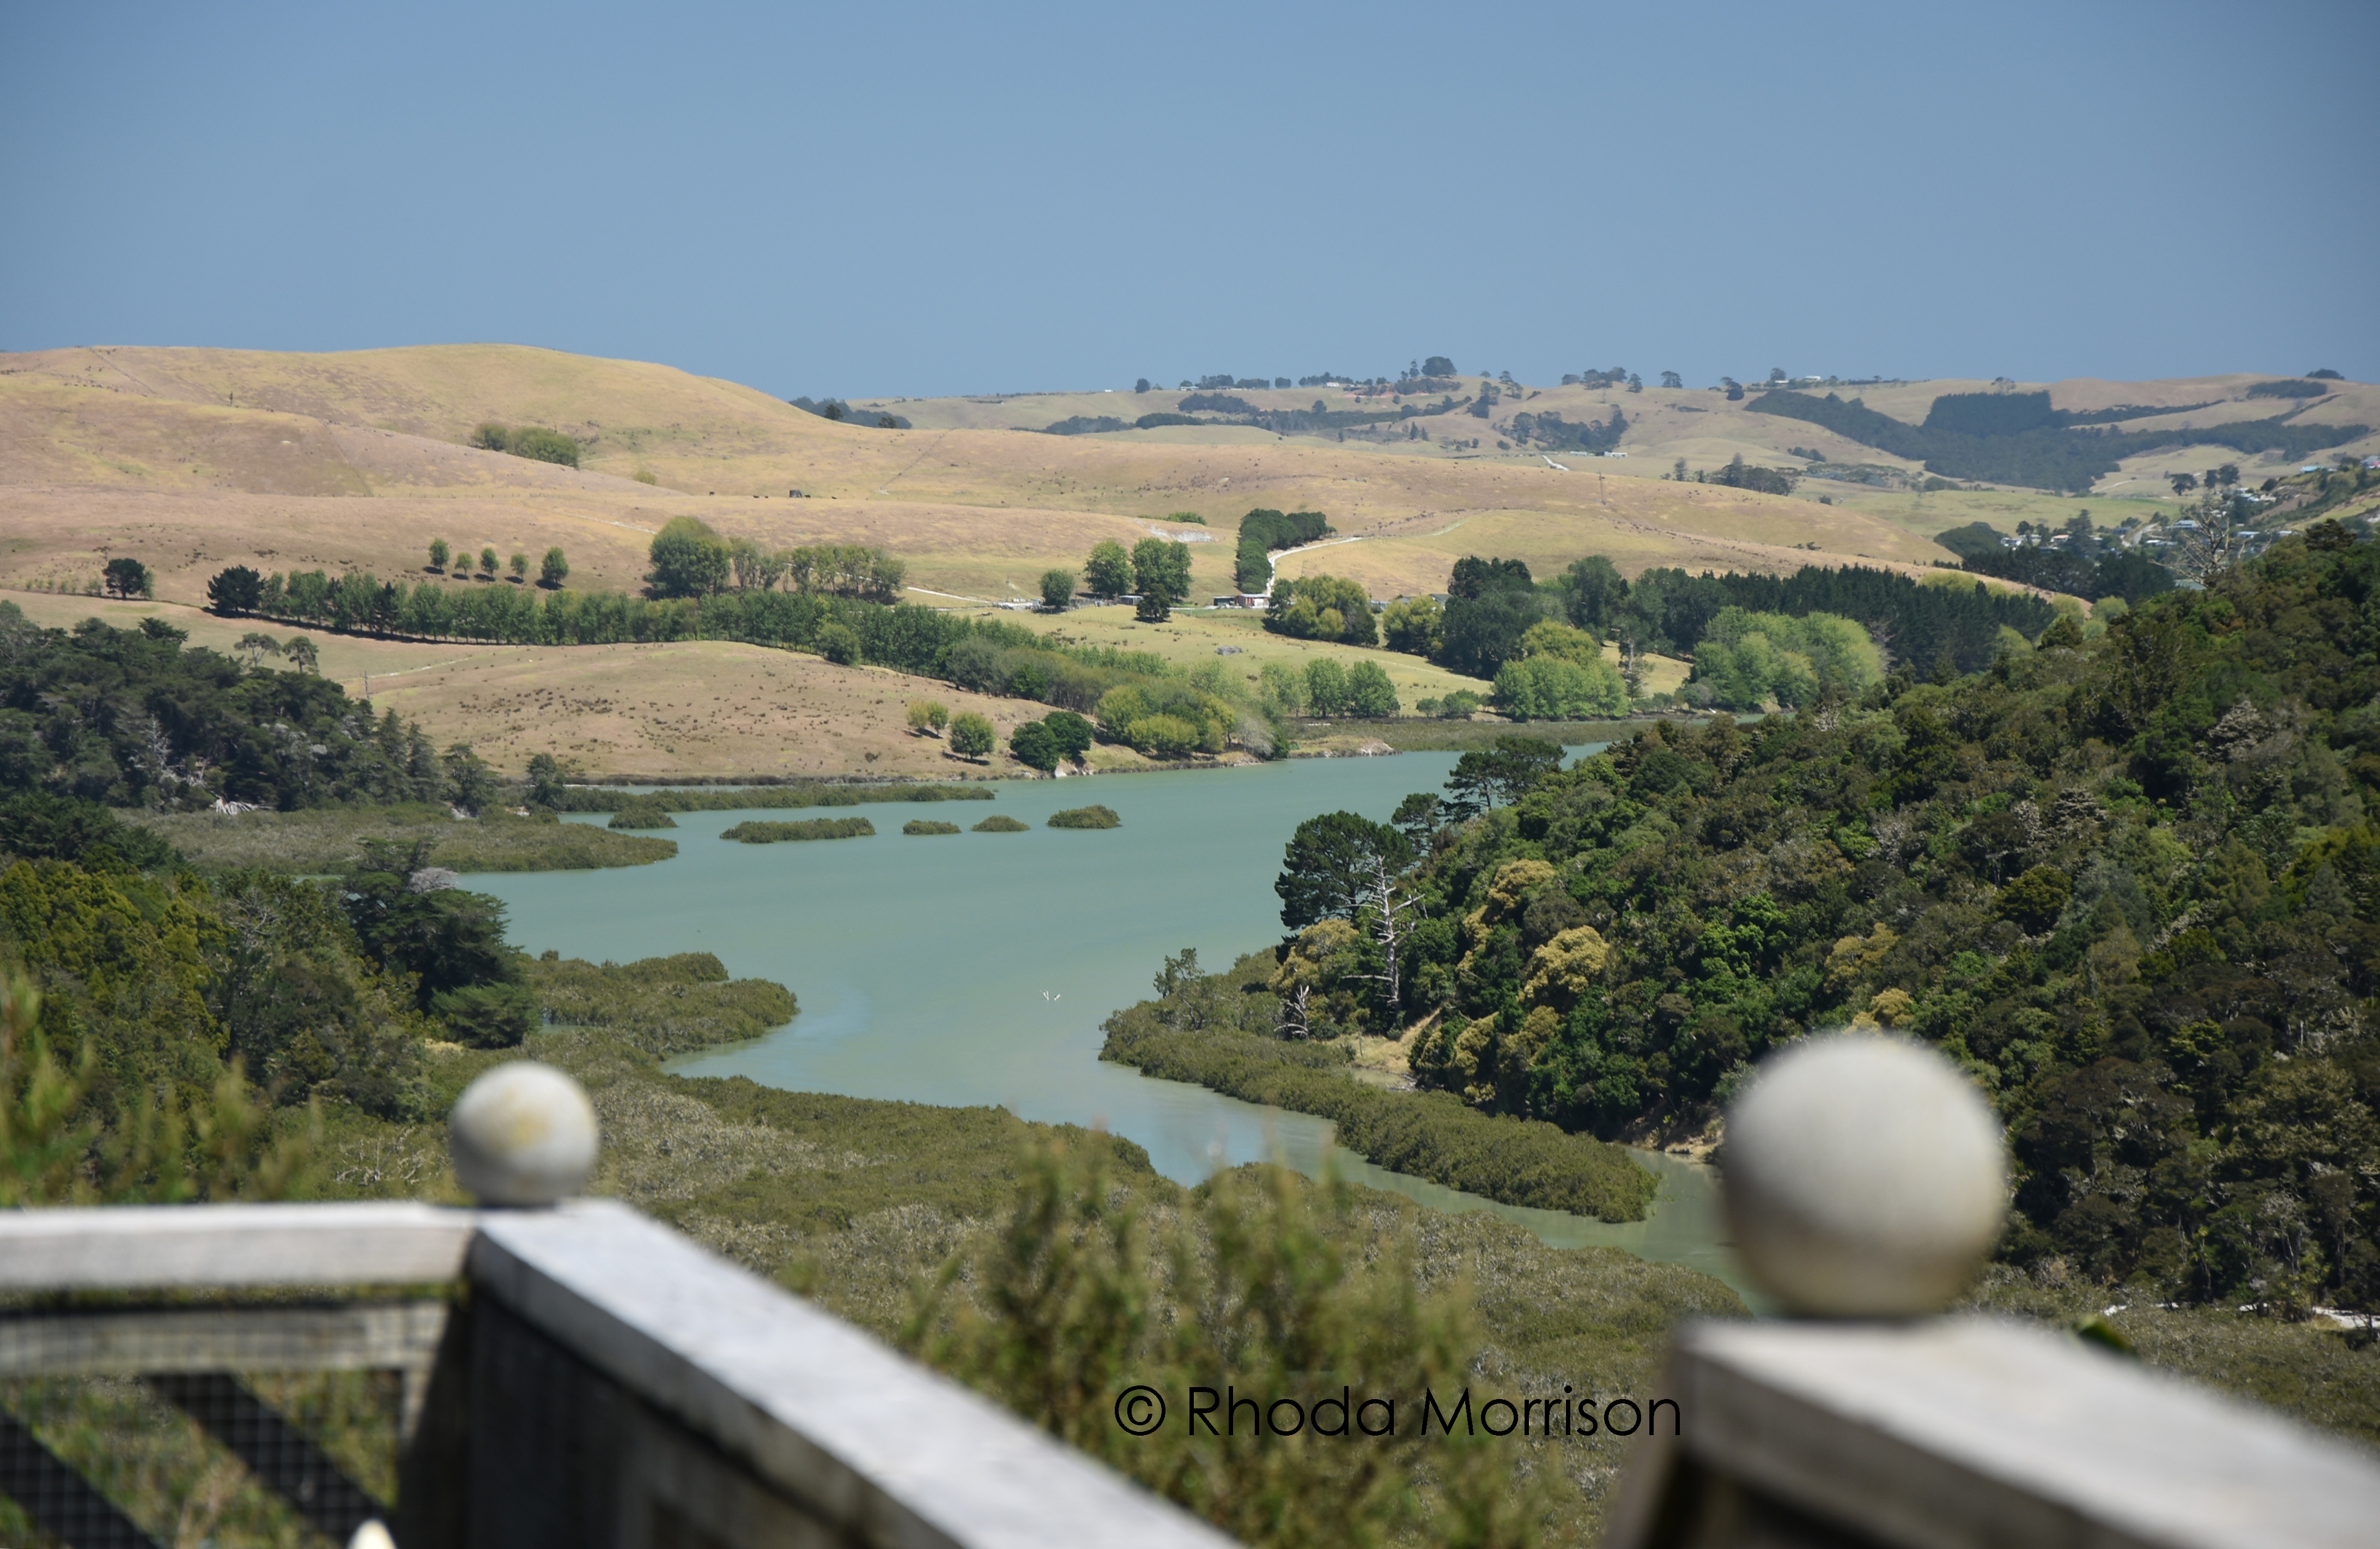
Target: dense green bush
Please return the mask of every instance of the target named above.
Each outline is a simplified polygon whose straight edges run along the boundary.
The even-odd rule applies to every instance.
[[[902,832],[905,835],[917,836],[928,835],[956,835],[962,832],[960,825],[956,823],[933,820],[917,819],[904,824]]]
[[[35,788],[110,806],[180,809],[212,806],[218,798],[284,810],[340,804],[435,799],[448,793],[446,774],[427,738],[392,713],[377,718],[366,714],[333,681],[301,671],[254,671],[212,650],[186,648],[182,632],[154,618],[133,629],[116,629],[91,618],[68,630],[35,628],[14,604],[0,602],[0,793]],[[107,712],[89,714],[71,707],[103,702]]]
[[[841,818],[787,822],[750,821],[731,826],[722,832],[721,838],[748,844],[838,839],[874,835],[876,832],[868,818]]]
[[[1029,825],[1005,814],[994,814],[973,825],[973,833],[1018,833],[1029,831]]]
[[[1845,1024],[1888,1027],[1937,1047],[1965,1068],[1998,1106],[2017,1165],[2009,1259],[2138,1296],[2300,1314],[2312,1304],[2380,1308],[2379,1059],[2363,1008],[2380,987],[2380,547],[2331,521],[2195,591],[2154,597],[2091,640],[2063,623],[1976,675],[1895,673],[1859,697],[1743,726],[1653,727],[1570,769],[1545,768],[1488,796],[1494,808],[1433,841],[1408,884],[1422,916],[1396,966],[1408,1007],[1443,1010],[1410,1055],[1416,1080],[1482,1107],[1605,1134],[1707,1123],[1724,1092],[1773,1049]]]
[[[952,751],[965,758],[978,760],[988,759],[997,744],[996,730],[988,717],[970,712],[963,712],[953,717],[947,737]]]
[[[1052,814],[1047,821],[1048,827],[1065,829],[1111,829],[1121,826],[1120,816],[1105,805],[1095,804],[1087,807],[1062,811]]]
[[[1615,1221],[1642,1219],[1658,1184],[1620,1148],[1548,1124],[1490,1118],[1447,1094],[1390,1092],[1354,1079],[1342,1048],[1283,1040],[1207,1022],[1205,1007],[1246,990],[1253,966],[1245,959],[1232,973],[1177,986],[1172,994],[1117,1012],[1107,1018],[1101,1057],[1136,1067],[1148,1076],[1187,1081],[1246,1101],[1325,1117],[1336,1125],[1339,1143],[1380,1165],[1506,1203],[1559,1210]]]
[[[1494,678],[1497,707],[1514,721],[1571,720],[1621,714],[1627,709],[1627,695],[1618,671],[1598,659],[1586,665],[1552,655],[1537,655],[1505,663]],[[1469,697],[1460,691],[1447,698],[1459,701]],[[1441,714],[1448,713],[1441,700]]]
[[[618,963],[597,964],[551,954],[528,965],[528,981],[547,1020],[557,1025],[605,1029],[655,1059],[757,1037],[793,1019],[799,1010],[795,995],[779,983],[759,979],[734,980],[715,955],[688,953]]]
[[[1265,592],[1271,581],[1270,551],[1297,547],[1318,541],[1333,531],[1322,513],[1308,511],[1290,513],[1257,507],[1245,514],[1238,530],[1235,566],[1240,591],[1252,593]]]
[[[668,810],[657,800],[632,799],[622,804],[610,819],[607,827],[615,830],[647,830],[673,828],[676,825]]]
[[[575,468],[578,467],[582,451],[581,443],[565,434],[540,426],[509,428],[491,421],[479,426],[470,444],[481,448],[508,453],[521,457]]]
[[[1695,701],[1737,710],[1760,709],[1771,700],[1789,708],[1813,704],[1824,698],[1847,699],[1864,691],[1881,677],[1881,654],[1860,625],[1822,612],[1800,616],[1752,613],[1733,606],[1721,610],[1694,651],[1694,675],[1684,693]]]
[[[1378,643],[1378,635],[1367,594],[1360,583],[1319,574],[1300,579],[1278,580],[1274,586],[1263,624],[1268,631],[1297,639],[1317,639],[1368,647]]]

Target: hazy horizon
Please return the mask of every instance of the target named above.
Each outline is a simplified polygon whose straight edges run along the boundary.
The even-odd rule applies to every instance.
[[[1211,6],[1161,17],[1051,6],[1026,13],[574,9],[13,11],[0,15],[0,191],[20,234],[0,255],[0,349],[139,343],[312,351],[486,340],[662,362],[793,397],[1080,391],[1232,374],[1390,376],[1429,353],[1539,384],[1612,364],[1705,385],[1724,374],[2134,379],[2324,368],[2380,379],[2380,305],[2369,278],[2380,175],[2350,119],[2380,10],[2327,0],[2261,7],[1669,7],[1653,14],[1526,6],[1485,18],[1404,8]]]

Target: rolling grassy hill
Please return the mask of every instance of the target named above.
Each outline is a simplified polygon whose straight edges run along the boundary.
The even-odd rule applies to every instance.
[[[1489,418],[1431,411],[1412,421],[1430,438],[1381,440],[1201,425],[1070,436],[1019,433],[1070,417],[1172,410],[1180,392],[888,401],[915,429],[828,421],[751,388],[648,363],[595,360],[516,346],[472,345],[317,355],[141,348],[73,349],[0,356],[0,587],[27,601],[92,589],[107,558],[129,555],[152,567],[160,601],[194,607],[225,565],[420,576],[431,539],[507,556],[564,547],[575,587],[631,590],[641,583],[650,535],[680,514],[771,545],[829,542],[878,543],[908,560],[913,601],[963,606],[1031,592],[1043,568],[1077,567],[1093,543],[1167,532],[1193,537],[1194,596],[1233,590],[1233,531],[1250,507],[1323,510],[1337,531],[1330,543],[1282,556],[1281,574],[1351,576],[1379,598],[1442,590],[1453,560],[1472,553],[1520,557],[1542,576],[1589,552],[1608,555],[1628,574],[1657,565],[1774,571],[1861,561],[1919,571],[1947,555],[1931,536],[1973,519],[2062,521],[2078,502],[2034,493],[1805,481],[1793,498],[1659,478],[1679,457],[1706,470],[1733,457],[1798,469],[1786,446],[1912,476],[1916,467],[1805,422],[1750,412],[1710,390],[1505,387]],[[627,703],[642,658],[512,652],[501,672],[472,649],[351,640],[326,655],[326,672],[419,671],[398,692],[441,738],[468,736],[510,762],[554,740],[613,750],[601,767],[656,774],[765,767],[764,749],[799,742],[801,769],[907,767],[916,749],[876,729],[877,687],[818,662],[788,669],[778,653],[673,647],[723,698],[825,705],[837,739],[800,714],[664,743],[567,705]],[[2060,383],[2050,389],[2059,408],[2144,407],[2141,421],[2205,423],[2289,412],[2292,403],[2245,396],[2255,377],[2166,383]],[[1497,447],[1519,412],[1603,423],[1615,409],[1630,419],[1621,458]],[[562,431],[583,444],[582,467],[562,468],[465,445],[485,421]],[[1300,388],[1235,393],[1260,409],[1380,410],[1384,401]],[[1921,421],[1936,394],[1989,384],[1945,382],[1855,388],[1878,411]],[[2337,383],[2300,415],[2380,424],[2380,389]],[[1424,664],[1394,658],[1390,674],[1407,701],[1461,681]],[[2146,459],[2106,479],[2102,503],[2163,485]],[[2178,469],[2256,459],[2180,446],[2162,455]],[[544,706],[523,685],[568,678],[569,694]],[[513,723],[558,707],[568,723],[523,733]],[[1211,652],[1203,623],[1183,632],[1185,648]]]

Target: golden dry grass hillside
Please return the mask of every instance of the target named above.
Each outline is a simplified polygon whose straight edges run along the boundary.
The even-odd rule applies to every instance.
[[[660,366],[496,344],[311,355],[124,347],[0,355],[0,587],[52,624],[105,612],[82,600],[111,556],[139,557],[200,640],[245,631],[189,613],[225,566],[424,576],[430,541],[506,558],[563,547],[579,589],[636,589],[652,533],[682,514],[773,546],[830,542],[879,544],[908,560],[913,601],[961,607],[1032,592],[1044,568],[1077,568],[1093,543],[1167,533],[1190,538],[1196,595],[1234,591],[1233,531],[1251,507],[1322,510],[1337,531],[1330,543],[1281,558],[1283,575],[1347,575],[1381,598],[1443,590],[1453,561],[1469,553],[1521,558],[1541,576],[1597,552],[1632,575],[1654,565],[1784,571],[1807,564],[1879,563],[1920,574],[1948,555],[1932,535],[1972,519],[2062,521],[2076,501],[2030,491],[1876,489],[1810,479],[1792,498],[1658,477],[1678,460],[1710,469],[1734,456],[1793,467],[1785,446],[1883,466],[1893,461],[1802,422],[1749,413],[1714,391],[1507,386],[1488,421],[1422,406],[1414,440],[1330,439],[1207,425],[1069,437],[1029,433],[1062,417],[1172,409],[1181,394],[1099,394],[891,403],[916,429],[826,421],[755,389]],[[868,673],[737,646],[506,651],[322,639],[325,670],[420,719],[441,739],[471,739],[502,763],[574,749],[604,773],[929,773],[941,756],[905,738],[897,701],[913,691]],[[2142,407],[2230,420],[2291,410],[2245,395],[2253,377],[2052,384],[2061,408]],[[1103,613],[1040,624],[1179,654],[1247,640],[1240,665],[1344,649],[1276,641],[1236,618],[1135,640]],[[1626,457],[1548,457],[1497,445],[1499,428],[1522,410],[1588,421],[1627,413]],[[532,461],[466,445],[487,421],[562,431],[583,445],[579,469]],[[1858,388],[1875,408],[1916,421],[1936,394],[1989,384],[1937,382]],[[2380,389],[2339,383],[2302,414],[2380,424]],[[1408,702],[1461,682],[1421,662],[1393,658],[1390,676]],[[1348,407],[1347,395],[1305,389],[1243,394],[1264,408]],[[2107,481],[2117,495],[2161,487],[2146,467]],[[1005,728],[1023,706],[979,705]]]
[[[1414,394],[1412,428],[1427,438],[1382,444],[1378,449],[1399,457],[1542,464],[1536,450],[1496,444],[1515,413],[1558,413],[1573,421],[1607,422],[1617,409],[1630,425],[1609,475],[1658,479],[1683,457],[1691,469],[1714,469],[1739,453],[1750,460],[1791,466],[1791,446],[1817,451],[1833,459],[1912,469],[1916,466],[1808,423],[1752,411],[1753,396],[1730,403],[1717,388],[1530,386],[1470,376],[1451,391]],[[2072,411],[2143,410],[2113,423],[2129,430],[2219,424],[2293,413],[2305,422],[2380,426],[2380,386],[2335,381],[2325,396],[2313,401],[2250,396],[2250,390],[2271,376],[2234,374],[2134,383],[2087,378],[2039,384],[1950,379],[1803,387],[1803,391],[1837,394],[1912,424],[1924,421],[1936,397],[1948,394],[2047,391],[2054,408]],[[1154,389],[1147,393],[1106,392],[929,399],[891,398],[854,404],[864,414],[896,412],[923,428],[1039,429],[1067,418],[1110,416],[1125,420],[1175,409],[1184,392]],[[1398,410],[1409,401],[1404,396],[1368,396],[1340,388],[1234,389],[1228,395],[1261,409]],[[1244,445],[1277,439],[1261,430],[1216,426],[1112,432],[1102,440]],[[2107,476],[2098,494],[2155,469],[2197,470],[2205,466],[2204,449],[2183,445]],[[1501,395],[1487,419],[1432,411],[1448,396],[1466,405],[1488,386]],[[2345,445],[2362,456],[2380,446],[2380,433]]]
[[[1342,532],[1393,543],[1361,571],[1392,592],[1439,589],[1455,554],[1427,535],[1475,522],[1534,565],[1560,564],[1599,546],[1631,569],[1657,562],[1787,567],[1818,555],[1923,564],[1942,551],[1892,523],[1797,500],[1718,494],[1620,476],[1618,459],[1566,474],[1536,461],[1399,457],[1367,446],[1244,435],[1231,444],[1055,437],[965,427],[880,430],[823,421],[754,390],[645,363],[595,360],[516,347],[471,345],[316,356],[155,348],[58,350],[0,359],[0,585],[71,584],[112,555],[132,553],[158,567],[164,594],[190,599],[222,564],[416,570],[429,539],[536,554],[559,542],[572,556],[575,584],[632,585],[647,534],[678,513],[768,542],[880,542],[912,561],[914,581],[929,590],[996,599],[1051,565],[1074,565],[1101,537],[1138,538],[1172,511],[1196,512],[1221,542],[1194,548],[1194,584],[1218,591],[1231,587],[1230,528],[1253,506],[1323,509]],[[460,445],[487,421],[558,429],[584,442],[583,469],[568,470]]]
[[[565,648],[372,640],[265,625],[261,631],[281,641],[302,635],[317,643],[321,672],[356,697],[419,723],[436,747],[465,741],[499,768],[517,774],[540,751],[574,761],[589,774],[663,781],[690,777],[869,775],[958,779],[1022,774],[1003,752],[985,763],[956,760],[942,741],[909,734],[905,709],[912,699],[934,699],[951,711],[984,714],[1005,736],[1043,709],[1017,700],[991,698],[871,667],[840,667],[807,654],[719,641]],[[188,631],[190,643],[229,654],[258,627],[177,604],[0,593],[42,627],[69,628],[90,616],[121,628],[155,616]],[[1148,763],[1129,750],[1101,748],[1099,766],[1124,770]]]

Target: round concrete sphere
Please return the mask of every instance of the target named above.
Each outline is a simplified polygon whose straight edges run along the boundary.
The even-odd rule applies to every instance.
[[[1814,1038],[1771,1059],[1728,1113],[1723,1195],[1738,1250],[1752,1276],[1794,1314],[1822,1317],[1903,1317],[1941,1311],[1965,1288],[2000,1235],[2008,1205],[2009,1176],[2001,1128],[1979,1089],[1946,1057],[1900,1038],[1851,1034]]]
[[[485,1205],[547,1206],[577,1191],[592,1171],[598,1150],[597,1119],[587,1094],[572,1078],[548,1066],[528,1060],[501,1064],[474,1080],[455,1103],[450,1121],[450,1148],[458,1180]]]

